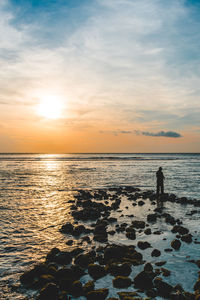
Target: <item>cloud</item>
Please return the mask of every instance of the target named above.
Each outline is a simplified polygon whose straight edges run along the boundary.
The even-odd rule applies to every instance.
[[[163,137],[178,138],[182,137],[182,135],[176,132],[172,131],[162,131],[154,133],[146,131],[136,131],[134,132],[138,135],[141,135],[155,137]]]
[[[185,6],[185,1],[179,0],[160,1],[154,0],[110,0],[78,1],[79,5],[73,8],[61,1],[53,1],[55,5],[32,10],[31,5],[24,5],[24,1],[20,1],[22,7],[18,6],[19,1],[9,1],[3,0],[4,5],[0,5],[0,32],[3,37],[0,50],[0,60],[1,64],[0,79],[1,101],[11,103],[35,103],[40,91],[57,90],[65,95],[67,109],[79,112],[81,107],[90,107],[94,120],[98,114],[98,120],[109,120],[111,125],[114,124],[116,129],[115,134],[119,134],[118,128],[124,123],[122,128],[133,128],[134,123],[142,124],[146,122],[147,133],[162,128],[182,128],[186,124],[192,126],[198,123],[198,119],[192,116],[196,113],[192,109],[199,106],[199,81],[200,71],[198,67],[200,60],[199,50],[200,44],[199,19],[195,17],[193,11],[197,8]],[[191,112],[189,116],[180,114],[181,107]],[[91,114],[84,114],[88,121],[91,117]],[[157,128],[150,125],[157,120]],[[56,7],[56,3],[61,3],[60,8]],[[137,117],[137,112],[141,112],[141,117]],[[179,120],[179,126],[173,125]],[[186,119],[191,119],[188,124]]]

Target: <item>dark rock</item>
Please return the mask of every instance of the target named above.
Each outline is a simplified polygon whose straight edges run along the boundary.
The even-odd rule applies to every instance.
[[[151,234],[151,230],[152,229],[148,228],[143,232],[147,235],[150,235]]]
[[[62,265],[71,263],[72,259],[71,253],[66,251],[61,251],[57,254],[56,255],[53,261],[54,261],[59,264]]]
[[[165,262],[167,261],[159,261],[161,262],[156,262],[155,265],[158,266],[162,266],[167,263]]]
[[[181,235],[185,235],[189,233],[189,230],[188,229],[184,227],[179,225],[175,225],[172,229],[171,231],[174,233],[179,233]]]
[[[163,281],[162,280],[162,279],[158,277],[154,280],[154,284],[157,289],[158,295],[162,296],[163,297],[170,298],[170,295],[173,290],[173,287],[167,283]]]
[[[170,270],[163,268],[161,268],[161,273],[162,271],[163,276],[167,277],[170,276],[171,272]]]
[[[128,231],[127,233],[126,231],[126,236],[128,239],[135,240],[136,238],[136,236],[135,231]]]
[[[129,287],[132,283],[131,279],[129,277],[121,276],[117,276],[117,277],[113,279],[113,286],[117,288],[125,288]]]
[[[89,281],[83,286],[83,290],[84,294],[88,294],[87,293],[94,290],[94,282],[93,281]]]
[[[145,222],[144,221],[140,221],[134,220],[136,221],[132,221],[132,227],[139,229],[141,229],[145,228]]]
[[[140,200],[139,202],[138,200],[138,205],[141,206],[142,206],[146,203],[144,201]]]
[[[88,267],[88,272],[91,277],[96,280],[100,278],[105,276],[106,275],[106,271],[104,267],[97,264],[90,264]]]
[[[151,254],[152,257],[158,257],[162,254],[161,253],[158,249],[154,249]]]
[[[75,257],[81,253],[85,251],[81,248],[77,247],[78,248],[73,249],[70,253],[72,257]]]
[[[178,250],[180,249],[181,243],[179,240],[176,239],[171,242],[171,246],[173,249]]]
[[[39,296],[36,298],[39,300],[58,300],[59,298],[59,290],[57,286],[53,283],[48,283],[40,292]]]
[[[74,236],[78,236],[85,232],[85,228],[84,225],[79,225],[73,228],[72,236],[73,235]]]
[[[152,267],[151,263],[146,263],[144,267],[144,271],[147,272],[153,272],[153,265]]]
[[[43,275],[42,275],[36,280],[34,284],[36,288],[41,288],[45,286],[45,285],[54,281],[54,276],[49,274],[45,274]]]
[[[137,297],[138,295],[138,293],[136,292],[117,292],[118,296],[119,294],[120,300],[135,300],[133,299],[137,300],[141,300],[142,299]]]
[[[196,290],[200,290],[200,279],[198,279],[195,284],[194,287],[195,292]]]
[[[112,259],[120,259],[124,256],[125,252],[125,250],[124,246],[112,245],[110,246],[109,247],[105,249],[104,254],[104,258],[105,262],[107,262]]]
[[[139,241],[137,245],[139,249],[140,248],[142,250],[144,250],[151,247],[150,243],[149,243],[145,241],[146,242],[140,241]]]
[[[102,300],[106,299],[106,298],[108,295],[109,290],[105,288],[101,288],[103,289],[99,289],[88,292],[86,296],[87,300]]]
[[[152,288],[153,288],[153,281],[152,283],[154,276],[155,278],[155,274],[153,272],[149,272],[143,271],[139,273],[134,279],[134,283],[135,287],[143,290],[148,290]]]
[[[170,248],[167,248],[163,250],[166,252],[172,252],[174,250]]]
[[[181,238],[181,240],[187,243],[191,243],[192,241],[192,235],[190,234],[185,234],[187,235],[183,235]]]
[[[91,257],[90,253],[85,253],[87,254],[80,254],[75,258],[74,262],[75,264],[80,266],[80,267],[84,268],[88,267],[89,264],[94,262],[94,259],[95,258]]]
[[[65,243],[70,246],[72,245],[74,241],[73,240],[69,240]]]
[[[72,234],[73,230],[73,225],[72,224],[68,222],[69,223],[67,223],[61,227],[60,232],[68,234]]]
[[[74,281],[72,285],[72,290],[71,292],[73,296],[78,297],[82,296],[83,294],[83,290],[82,283],[79,281]]]
[[[52,248],[49,253],[48,253],[46,257],[46,261],[51,262],[49,261],[54,261],[54,260],[56,256],[56,254],[57,256],[59,252],[60,254],[60,250],[57,248]]]
[[[116,264],[118,263],[113,263],[109,265],[106,268],[107,270],[111,275],[116,277],[117,276],[129,276],[132,270],[129,264],[128,263]]]
[[[157,220],[157,214],[150,214],[148,215],[147,216],[147,221],[150,222],[156,222]]]

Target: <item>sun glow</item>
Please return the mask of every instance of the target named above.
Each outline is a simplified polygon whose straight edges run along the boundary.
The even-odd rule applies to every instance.
[[[57,119],[61,117],[62,109],[62,104],[61,100],[57,97],[53,95],[47,95],[49,96],[45,96],[43,100],[40,103],[38,107],[38,113],[39,115],[49,119]]]

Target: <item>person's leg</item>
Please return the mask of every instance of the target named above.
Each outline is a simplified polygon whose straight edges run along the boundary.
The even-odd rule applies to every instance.
[[[164,184],[162,182],[161,187],[161,194],[164,194]]]
[[[157,182],[157,195],[159,195],[159,184]]]

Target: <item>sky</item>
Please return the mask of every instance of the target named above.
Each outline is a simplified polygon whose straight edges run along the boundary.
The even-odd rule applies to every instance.
[[[200,45],[200,0],[175,0],[39,0],[0,0],[0,152],[62,153],[103,152],[200,152]]]

